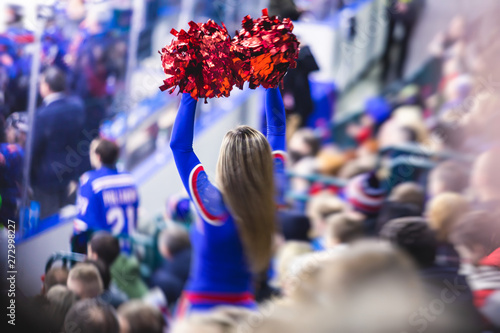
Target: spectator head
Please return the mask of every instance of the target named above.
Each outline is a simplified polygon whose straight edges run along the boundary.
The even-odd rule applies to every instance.
[[[422,210],[418,207],[413,204],[409,203],[394,202],[392,201],[386,201],[383,205],[377,217],[376,230],[380,231],[386,223],[394,219],[406,217],[413,217],[422,216]]]
[[[277,255],[276,260],[277,274],[275,282],[277,284],[281,287],[283,293],[286,294],[287,292],[287,287],[286,282],[289,274],[294,263],[294,260],[305,254],[313,252],[310,243],[301,241],[288,241],[281,247]]]
[[[110,22],[112,18],[112,10],[110,6],[105,2],[100,2],[102,3],[97,3],[90,7],[87,11],[85,21],[85,25],[88,32],[92,35],[97,34],[102,32],[106,24]]]
[[[440,120],[432,130],[432,141],[437,150],[460,150],[465,140],[463,133],[463,128],[456,121],[452,122],[445,120]],[[451,111],[446,114],[452,113]]]
[[[375,159],[367,156],[367,157],[361,159],[359,158],[347,161],[339,171],[338,176],[344,179],[350,179],[362,174],[370,172],[375,166]]]
[[[326,240],[326,248],[333,248],[340,244],[349,244],[363,237],[364,233],[364,216],[355,212],[345,212],[343,213],[335,214],[328,217],[326,221],[327,225]]]
[[[292,191],[296,193],[307,193],[310,188],[310,181],[302,177],[307,176],[318,172],[318,162],[316,158],[310,157],[305,157],[300,159],[297,163],[293,165],[292,169],[293,173],[300,176],[293,177],[290,182],[290,186]]]
[[[309,218],[312,225],[311,237],[318,237],[323,235],[325,231],[326,225],[326,219],[331,215],[342,212],[345,208],[345,204],[337,197],[329,193],[324,192],[319,194],[312,197],[307,204],[306,210],[306,214]]]
[[[487,143],[489,147],[500,140],[500,137],[498,129],[500,122],[500,117],[498,111],[500,107],[500,96],[487,90],[474,95],[473,102],[468,112],[462,112],[463,116],[460,123],[463,124],[467,136],[474,137],[476,143]]]
[[[423,212],[425,203],[425,192],[422,186],[414,182],[404,182],[394,187],[391,192],[388,200],[394,202],[407,203],[412,204],[419,208],[421,212]]]
[[[401,306],[408,307],[407,310],[411,310],[409,298],[413,301],[417,300],[421,291],[418,277],[413,263],[406,255],[386,242],[362,240],[353,244],[348,251],[330,251],[304,255],[294,263],[294,268],[291,274],[295,281],[295,288],[290,290],[289,298],[294,302],[310,307],[311,304],[319,304],[323,308],[340,304],[342,308],[359,309],[360,305],[373,303],[375,299],[383,300],[384,306],[396,306],[396,309],[377,308],[371,307],[369,311],[388,311],[387,315]],[[412,293],[411,298],[407,293]]]
[[[490,254],[495,250],[500,247],[500,228],[498,225],[498,219],[496,215],[485,211],[474,211],[468,213],[459,220],[451,233],[450,239],[459,253],[463,261],[478,265],[482,259]]]
[[[119,240],[106,231],[98,231],[92,236],[91,240],[88,244],[88,258],[95,260],[102,260],[108,267],[113,263],[120,253],[120,247]]]
[[[391,117],[396,123],[400,133],[403,142],[408,142],[408,130],[410,130],[414,133],[416,141],[422,143],[426,142],[428,134],[426,125],[423,118],[422,113],[422,109],[418,106],[399,106],[393,113]],[[405,130],[401,131],[402,128],[406,128]],[[396,133],[392,133],[392,135],[397,135]]]
[[[467,213],[469,206],[468,201],[461,195],[456,193],[448,192],[446,193],[442,193],[433,198],[428,205],[426,214],[431,228],[435,231],[438,241],[444,242],[448,242],[449,235],[459,219]]]
[[[132,300],[120,306],[118,310],[118,316],[121,328],[121,332],[134,333],[163,333],[166,323],[162,313],[156,308],[140,300]]]
[[[329,148],[325,148],[320,151],[317,156],[317,166],[318,172],[324,175],[329,176],[335,176],[345,163],[348,158],[342,153]]]
[[[460,39],[464,37],[466,32],[466,21],[463,15],[456,15],[449,24],[448,35],[450,39],[455,40]]]
[[[285,241],[309,241],[309,235],[311,227],[310,223],[309,218],[302,213],[295,211],[284,210],[280,210],[278,213],[278,223],[280,227],[281,232]]]
[[[168,198],[166,206],[165,215],[165,219],[180,223],[188,227],[189,227],[195,218],[191,204],[191,201],[186,193],[182,195],[173,195]]]
[[[500,152],[498,148],[486,152],[479,156],[476,160],[472,170],[471,181],[471,186],[477,197],[481,202],[496,201],[500,200],[500,177],[498,177],[498,170],[500,170]]]
[[[362,174],[351,179],[347,185],[345,191],[346,198],[353,210],[370,217],[377,215],[385,199],[386,192],[382,185],[374,173],[368,173],[366,174]]]
[[[94,333],[119,333],[120,329],[116,314],[112,306],[98,299],[86,299],[79,301],[74,305],[73,305],[66,316],[64,323],[65,332]]]
[[[434,168],[429,175],[428,186],[429,196],[432,197],[444,192],[450,192],[461,193],[468,187],[468,178],[469,178],[467,170],[462,164],[456,161],[449,160],[441,163]]]
[[[465,100],[470,92],[471,88],[472,80],[470,76],[466,74],[463,74],[451,80],[447,85],[445,89],[445,95],[447,100],[452,101],[461,101]]]
[[[5,23],[9,25],[21,22],[24,16],[24,7],[20,5],[14,4],[8,4],[5,8],[6,13],[5,14]]]
[[[380,125],[390,117],[391,113],[391,108],[388,102],[384,98],[380,97],[374,97],[368,99],[365,103],[365,110],[366,114],[372,118],[375,125]]]
[[[435,260],[437,247],[437,241],[434,233],[430,228],[426,220],[420,217],[406,217],[389,221],[386,225],[384,225],[380,233],[380,236],[396,245],[413,258],[415,262],[419,267],[424,268],[432,266]]]
[[[60,332],[64,331],[63,328],[64,320],[67,314],[70,309],[77,301],[77,296],[65,286],[61,285],[57,285],[49,289],[46,295],[47,299],[50,303],[48,311],[50,325],[53,327],[53,332]]]
[[[96,138],[91,142],[90,149],[90,158],[91,164],[95,169],[99,169],[103,166],[114,167],[118,161],[120,150],[118,146],[115,142],[102,138]]]
[[[18,144],[24,148],[26,141],[28,129],[28,121],[26,112],[14,112],[7,118],[5,126],[6,130],[5,132],[6,138],[7,143],[12,144]]]
[[[160,233],[158,241],[159,252],[161,253],[164,258],[172,259],[174,257],[182,251],[191,247],[189,235],[188,231],[184,227],[173,224],[170,224],[167,229],[164,230]]]
[[[99,274],[100,277],[103,284],[103,290],[108,290],[111,280],[111,276],[109,267],[101,260],[99,259],[96,260],[88,259],[84,262],[92,265],[98,270]]]
[[[103,291],[103,283],[100,276],[98,269],[94,265],[85,263],[78,264],[70,270],[67,283],[68,288],[75,293],[78,297],[82,299],[89,298],[94,298],[100,295]]]
[[[296,131],[291,138],[288,149],[288,154],[290,157],[292,164],[294,164],[304,157],[314,157],[318,153],[321,146],[320,140],[315,134],[313,130],[308,128],[303,128]]]
[[[60,93],[65,91],[66,87],[66,76],[64,72],[60,69],[54,66],[49,67],[43,72],[40,85],[40,95],[44,98],[53,93]]]
[[[65,267],[52,267],[45,275],[43,280],[42,293],[42,294],[46,294],[53,286],[57,285],[61,285],[65,286],[67,284],[68,274],[68,269]]]

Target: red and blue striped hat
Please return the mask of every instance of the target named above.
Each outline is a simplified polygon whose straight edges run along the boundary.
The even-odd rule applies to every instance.
[[[354,210],[369,216],[377,215],[386,197],[386,190],[381,185],[375,174],[373,172],[359,175],[351,179],[347,185],[345,191],[345,197]]]

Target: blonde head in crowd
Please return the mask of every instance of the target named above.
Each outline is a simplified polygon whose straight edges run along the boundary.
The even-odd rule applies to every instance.
[[[70,270],[67,282],[68,289],[75,293],[80,299],[90,298],[94,298],[100,295],[104,291],[103,287],[103,283],[100,276],[99,272],[95,266],[91,264],[85,263],[78,264]]]
[[[291,316],[280,324],[285,327],[287,321],[295,324],[300,319],[306,319],[310,323],[306,331],[315,332],[401,332],[410,313],[419,307],[424,297],[422,285],[414,265],[410,258],[387,242],[363,240],[353,243],[349,251],[325,251],[302,255],[294,261],[285,278],[286,294],[284,298],[272,303],[276,308],[268,321],[270,325],[275,319],[273,315],[285,307],[289,311],[297,311],[298,316]],[[268,332],[263,329],[255,332]],[[280,325],[275,325],[277,332]]]
[[[117,313],[122,333],[127,332],[127,333],[140,332],[159,333],[164,332],[166,325],[165,319],[159,309],[149,304],[142,300],[134,299],[123,304],[119,307]]]
[[[285,295],[287,291],[286,280],[287,275],[296,259],[305,254],[312,252],[312,248],[310,243],[301,241],[287,241],[282,247],[277,254],[276,261],[277,272],[277,276],[275,282],[282,290]]]
[[[308,201],[306,209],[306,214],[310,220],[312,227],[311,236],[312,238],[320,236],[324,234],[326,227],[326,221],[327,217],[334,214],[339,213],[345,210],[345,204],[337,197],[327,192],[323,192],[314,196]]]
[[[436,232],[437,239],[443,242],[447,242],[450,234],[453,228],[461,217],[467,213],[469,206],[469,204],[465,197],[458,193],[446,192],[447,193],[442,193],[433,198],[429,203],[427,209],[427,215],[430,227]]]
[[[464,114],[459,123],[464,126],[466,135],[475,140],[498,142],[499,138],[497,129],[500,122],[500,118],[498,115],[498,110],[500,106],[500,99],[498,96],[497,92],[483,91],[473,97],[469,103],[470,111]]]
[[[482,202],[495,201],[500,200],[500,177],[498,177],[498,170],[500,170],[500,148],[494,148],[480,155],[476,160],[472,169],[471,180],[471,187],[477,199]]]
[[[228,206],[235,221],[253,271],[258,272],[266,269],[272,254],[272,246],[275,227],[275,212],[273,164],[273,159],[270,146],[266,138],[259,131],[247,126],[240,126],[227,133],[223,140],[217,165],[217,183],[223,195],[224,201]]]

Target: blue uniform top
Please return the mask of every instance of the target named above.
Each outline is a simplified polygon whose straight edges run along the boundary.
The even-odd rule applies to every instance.
[[[193,150],[193,136],[196,102],[189,94],[183,93],[180,107],[174,125],[170,144],[178,171],[183,183],[201,218],[199,223],[192,230],[191,236],[193,248],[193,253],[190,276],[185,292],[190,295],[189,300],[193,308],[197,306],[206,308],[220,304],[239,304],[243,306],[251,307],[255,305],[252,294],[252,276],[234,220],[224,203],[222,195],[218,189],[210,182],[204,169]],[[278,89],[268,89],[266,93],[266,113],[268,120],[268,140],[272,148],[275,159],[275,173],[280,180],[285,172],[285,113],[283,103]],[[284,201],[279,197],[284,194],[283,183],[278,185],[278,202]]]
[[[13,219],[17,218],[14,214],[17,206],[17,202],[21,197],[21,190],[24,152],[20,145],[3,143],[0,146],[0,193],[1,199],[0,210],[0,216]]]
[[[108,231],[116,236],[121,235],[128,236],[135,230],[137,222],[137,211],[139,203],[138,192],[134,180],[130,174],[118,172],[115,168],[102,167],[100,169],[84,173],[80,178],[80,186],[77,199],[77,203],[79,211],[74,223],[74,233],[78,234],[89,229],[93,231],[102,230]]]

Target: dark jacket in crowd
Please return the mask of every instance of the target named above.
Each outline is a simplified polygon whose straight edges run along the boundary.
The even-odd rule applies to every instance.
[[[181,294],[189,275],[191,258],[191,249],[187,248],[175,254],[171,260],[164,260],[161,265],[153,274],[151,281],[151,286],[158,286],[166,296],[169,306],[173,306]]]
[[[436,265],[450,267],[454,267],[458,270],[460,266],[460,258],[458,253],[455,249],[453,245],[447,242],[440,242],[437,247],[436,256]]]
[[[294,69],[290,69],[284,78],[283,83],[284,88],[283,95],[290,94],[293,96],[294,102],[293,110],[288,110],[295,114],[298,114],[301,118],[301,122],[300,127],[306,126],[309,115],[313,112],[314,106],[311,94],[311,90],[308,77],[310,73],[318,70],[319,68],[313,55],[310,49],[307,45],[302,45],[300,49],[299,56],[297,60],[297,67]]]
[[[77,180],[81,173],[83,167],[88,161],[89,140],[85,138],[84,131],[85,115],[82,101],[78,98],[62,95],[61,97],[43,105],[37,110],[34,124],[33,145],[31,169],[31,187],[42,189],[61,189],[66,187],[71,180]]]
[[[455,332],[461,332],[465,333],[480,332],[483,324],[479,313],[474,305],[474,296],[465,276],[458,273],[458,267],[454,266],[443,266],[433,265],[433,266],[421,269],[420,274],[429,296],[428,309],[435,319],[435,320],[429,323],[430,332],[437,332],[451,329]]]

